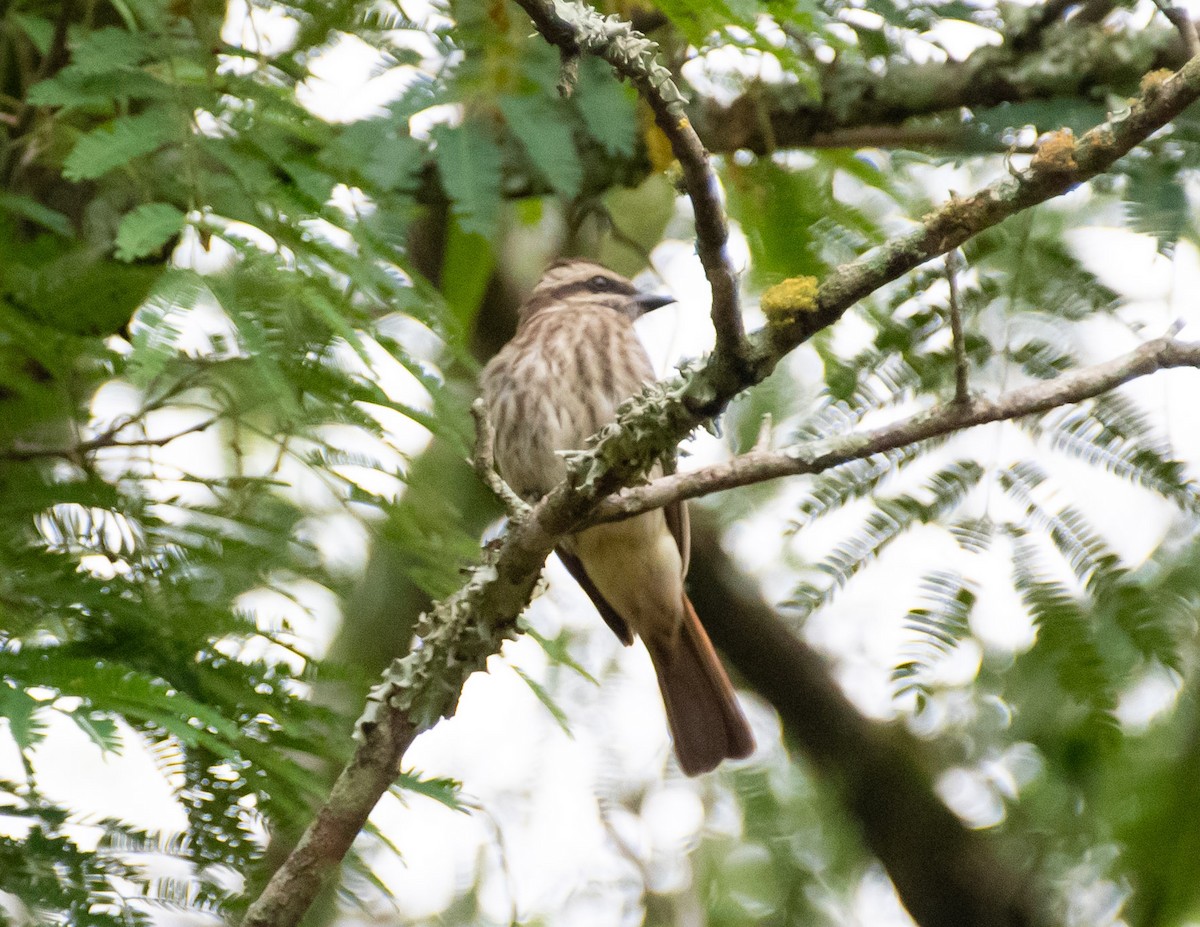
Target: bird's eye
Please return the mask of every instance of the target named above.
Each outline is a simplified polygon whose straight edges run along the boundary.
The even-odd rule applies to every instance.
[[[596,275],[589,280],[589,288],[595,291],[602,292],[612,290],[613,282],[610,278],[600,275]]]

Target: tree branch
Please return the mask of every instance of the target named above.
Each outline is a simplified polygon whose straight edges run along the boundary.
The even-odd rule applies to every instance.
[[[870,850],[884,864],[906,908],[921,927],[1024,927],[1038,922],[1047,906],[1038,893],[1041,888],[1028,884],[1001,859],[983,834],[968,829],[943,803],[933,789],[933,770],[927,765],[920,745],[901,725],[870,722],[847,700],[819,654],[797,637],[763,599],[755,584],[722,552],[713,521],[701,508],[692,511],[693,541],[689,593],[716,645],[752,688],[769,701],[780,714],[787,739],[830,781],[855,819]]]
[[[1193,59],[1175,76],[1153,75],[1130,110],[1094,129],[1077,142],[1064,132],[1043,143],[1026,173],[991,186],[964,200],[955,199],[925,219],[918,230],[893,240],[834,272],[817,291],[785,287],[768,327],[749,339],[749,352],[743,359],[720,350],[705,362],[689,365],[678,378],[652,385],[620,407],[617,421],[602,430],[591,449],[568,459],[568,478],[534,507],[529,517],[514,524],[459,591],[436,605],[417,625],[418,644],[405,658],[395,661],[373,693],[359,726],[360,746],[301,842],[250,907],[243,923],[249,927],[290,927],[299,921],[396,773],[398,761],[417,734],[453,712],[464,681],[514,632],[517,618],[529,600],[545,560],[559,538],[584,522],[602,499],[639,478],[695,428],[721,412],[735,394],[766,377],[785,353],[844,314],[854,302],[932,257],[939,255],[1013,214],[1062,193],[1103,170],[1200,96],[1200,59]],[[564,26],[560,18],[546,20],[553,30]],[[720,287],[733,282],[717,275]]]
[[[1011,391],[993,399],[967,397],[908,417],[875,430],[801,444],[780,450],[753,450],[723,463],[658,478],[647,485],[626,489],[604,501],[595,509],[589,522],[615,521],[661,507],[670,503],[787,476],[819,473],[845,463],[984,424],[1021,418],[1100,395],[1130,381],[1165,369],[1200,366],[1200,344],[1161,338],[1146,343],[1126,355]]]
[[[1172,29],[1163,27],[1116,33],[1082,20],[1082,14],[1067,23],[1053,26],[1033,48],[1012,42],[1001,46],[984,46],[960,61],[914,63],[902,60],[892,61],[881,70],[843,56],[817,73],[821,89],[816,99],[800,97],[784,88],[756,85],[724,107],[709,100],[688,109],[700,137],[711,151],[725,153],[745,149],[761,155],[784,148],[830,147],[825,138],[858,129],[865,131],[900,125],[911,118],[1026,101],[1057,98],[1103,99],[1103,92],[1127,93],[1149,69],[1180,66],[1190,57]],[[885,132],[879,136],[884,144],[906,144],[903,134],[893,141]],[[926,144],[945,145],[935,134]]]
[[[780,149],[862,147],[923,148],[964,153],[1004,153],[1015,149],[993,126],[940,115],[1032,100],[1102,100],[1115,94],[1126,95],[1149,69],[1182,66],[1188,56],[1175,29],[1155,22],[1143,29],[1115,31],[1096,24],[1111,11],[1112,0],[1091,0],[1065,23],[1055,23],[1031,45],[1021,44],[1018,30],[1003,47],[985,46],[960,61],[914,63],[897,57],[880,69],[841,55],[832,64],[816,67],[820,89],[815,99],[798,95],[790,85],[756,84],[726,106],[700,96],[676,79],[695,98],[686,105],[686,116],[707,152],[728,155],[743,149],[763,155]],[[641,150],[628,157],[596,156],[589,164],[584,193],[594,196],[614,184],[635,185],[647,174],[645,151]],[[506,173],[502,194],[508,198],[523,198],[554,193],[543,178],[527,173]],[[443,207],[447,201],[432,160],[422,170],[417,200],[427,205]]]
[[[510,517],[515,518],[527,517],[530,507],[501,477],[495,465],[494,449],[495,433],[487,414],[486,405],[482,399],[476,399],[470,408],[476,427],[476,440],[472,460],[473,468],[480,481],[489,488],[501,503]]]
[[[717,336],[717,351],[737,360],[744,354],[744,332],[740,308],[737,274],[727,253],[728,226],[720,199],[718,182],[705,150],[684,109],[685,99],[675,84],[671,73],[656,60],[658,46],[615,16],[603,17],[586,4],[548,0],[515,0],[531,18],[541,35],[568,57],[584,50],[607,61],[620,76],[629,80],[652,109],[657,126],[664,132],[682,169],[685,186],[693,205],[698,252],[712,291],[712,317]]]
[[[776,288],[778,298],[768,327],[751,338],[764,377],[784,353],[842,316],[849,307],[879,287],[931,259],[960,246],[971,237],[1021,211],[1062,194],[1110,168],[1122,156],[1200,98],[1200,55],[1176,72],[1154,72],[1143,78],[1141,95],[1130,102],[1128,110],[1117,113],[1076,140],[1069,130],[1060,130],[1041,141],[1028,169],[1004,178],[963,199],[955,197],[925,218],[916,230],[888,241],[860,258],[842,266],[822,282],[814,299],[790,297],[788,287]]]
[[[1183,8],[1173,6],[1168,0],[1155,0],[1155,4],[1160,10],[1164,16],[1178,31],[1188,56],[1193,56],[1200,52],[1200,38],[1197,34],[1196,26]]]
[[[968,361],[967,352],[958,293],[957,274],[960,259],[957,251],[949,251],[945,256],[945,265],[949,290],[948,309],[952,335],[952,346],[955,359],[955,403],[963,403],[969,400]]]
[[[814,149],[853,148],[888,148],[948,150],[981,154],[1001,154],[1032,153],[1035,149],[1031,144],[1012,145],[997,135],[987,133],[969,124],[950,125],[943,122],[938,124],[870,125],[834,129],[816,132],[808,137],[803,147]]]
[[[80,442],[69,448],[21,447],[0,451],[0,459],[23,462],[47,458],[59,458],[78,461],[84,454],[107,448],[162,447],[182,437],[205,431],[222,420],[222,416],[214,416],[163,437],[120,440],[116,436],[134,422],[124,421],[94,438]]]

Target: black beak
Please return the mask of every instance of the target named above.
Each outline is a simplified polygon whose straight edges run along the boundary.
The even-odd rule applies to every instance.
[[[646,313],[670,304],[676,302],[675,298],[669,295],[659,294],[640,294],[632,300],[642,315]]]

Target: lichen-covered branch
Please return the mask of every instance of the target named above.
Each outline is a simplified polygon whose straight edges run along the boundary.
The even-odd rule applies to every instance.
[[[816,71],[819,92],[815,96],[796,95],[785,87],[755,86],[725,106],[701,99],[687,109],[699,135],[710,151],[726,154],[744,148],[762,155],[778,149],[809,147],[818,141],[827,148],[826,133],[853,146],[860,136],[847,130],[863,130],[863,144],[961,146],[969,140],[965,129],[960,137],[901,133],[893,139],[885,130],[917,117],[956,112],[963,108],[980,110],[1006,103],[1050,99],[1102,99],[1104,93],[1127,93],[1148,70],[1181,66],[1188,58],[1182,42],[1169,26],[1153,25],[1144,29],[1113,31],[1097,23],[1080,22],[1078,17],[1042,32],[1035,48],[1014,39],[1001,46],[986,45],[959,61],[912,62],[900,59],[885,63],[882,68],[844,56]]]
[[[1106,362],[1076,370],[989,399],[969,396],[905,418],[878,429],[800,444],[780,450],[755,449],[722,463],[656,479],[647,485],[626,489],[605,501],[594,510],[591,522],[618,520],[674,502],[787,476],[819,473],[838,465],[988,423],[1016,419],[1101,395],[1131,380],[1160,371],[1180,367],[1200,367],[1200,344],[1161,338],[1145,343],[1130,353]]]
[[[949,291],[948,304],[948,313],[951,327],[953,352],[955,360],[955,400],[960,403],[966,401],[969,395],[969,367],[958,292],[957,277],[960,260],[956,251],[949,251],[944,258]]]
[[[249,927],[290,927],[298,922],[347,850],[373,807],[392,782],[405,750],[419,732],[453,712],[464,681],[514,632],[516,619],[531,597],[545,559],[559,538],[588,519],[603,499],[639,478],[691,431],[719,414],[735,394],[766,377],[783,355],[817,331],[837,320],[859,299],[925,261],[958,246],[973,235],[1095,176],[1200,96],[1200,61],[1197,57],[1174,75],[1151,75],[1130,108],[1077,140],[1062,132],[1043,143],[1027,171],[963,199],[955,199],[923,220],[920,229],[891,241],[832,273],[819,287],[797,280],[777,293],[778,303],[767,328],[751,337],[745,355],[720,350],[706,361],[688,366],[677,378],[656,384],[621,406],[617,421],[599,435],[593,448],[569,461],[567,478],[510,529],[458,592],[435,606],[418,624],[418,645],[384,675],[360,724],[360,746],[304,837],[250,908],[243,923]],[[548,37],[570,28],[560,17],[546,15]],[[719,274],[713,288],[734,284]]]
[[[752,337],[761,378],[771,371],[778,359],[808,337],[831,324],[866,295],[930,259],[945,254],[978,233],[1023,210],[1064,193],[1110,168],[1117,160],[1200,98],[1200,55],[1174,73],[1159,71],[1143,77],[1141,95],[1123,109],[1076,140],[1067,128],[1044,137],[1026,170],[1012,174],[965,198],[954,198],[924,218],[915,231],[892,239],[840,268],[820,283],[815,299],[783,301],[772,325]]]
[[[472,461],[474,471],[482,483],[489,488],[502,504],[510,517],[517,518],[527,517],[529,506],[501,477],[495,466],[494,449],[495,431],[487,416],[486,405],[482,399],[476,399],[470,408],[476,427],[476,440]]]
[[[980,111],[1002,104],[1038,100],[1072,101],[1084,112],[1106,97],[1128,93],[1149,69],[1180,66],[1187,58],[1176,30],[1157,20],[1144,28],[1112,30],[1094,22],[1080,10],[1066,23],[1056,24],[1031,48],[1013,38],[1005,47],[985,46],[960,61],[912,62],[899,56],[880,67],[842,55],[827,65],[815,65],[816,94],[796,94],[794,86],[757,83],[726,105],[702,96],[677,75],[674,83],[691,99],[684,103],[684,113],[706,151],[722,156],[744,149],[762,155],[793,148],[925,148],[969,154],[1003,153],[1014,150],[992,119],[960,121],[956,115],[964,109]],[[610,158],[590,169],[586,183],[588,193],[600,192],[615,183],[632,184],[645,173],[645,153],[640,151],[627,158]],[[551,194],[554,190],[540,176],[511,165],[502,185],[505,197],[518,198]],[[425,169],[418,199],[430,203],[445,202],[432,163]]]
[[[713,293],[712,316],[717,335],[717,351],[736,359],[744,352],[744,339],[737,276],[727,251],[728,228],[716,177],[705,150],[684,109],[685,100],[668,69],[657,61],[657,46],[616,16],[603,17],[588,5],[567,0],[515,0],[526,11],[544,38],[561,49],[566,59],[583,51],[604,59],[621,76],[629,80],[654,112],[656,123],[668,139],[682,169],[686,188],[693,205],[697,238],[697,250]]]

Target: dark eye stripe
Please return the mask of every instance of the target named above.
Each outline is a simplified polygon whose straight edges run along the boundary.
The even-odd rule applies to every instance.
[[[562,299],[582,293],[594,294],[599,293],[613,293],[630,296],[636,296],[639,291],[630,284],[610,278],[603,278],[607,284],[602,290],[594,284],[595,277],[584,281],[575,281],[561,285],[548,293],[548,297],[556,299]]]

